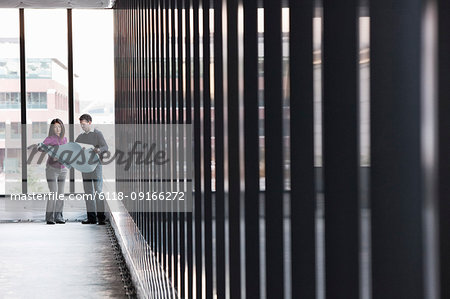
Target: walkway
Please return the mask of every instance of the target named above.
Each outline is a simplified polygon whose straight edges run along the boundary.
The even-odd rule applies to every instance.
[[[114,252],[107,231],[107,226],[89,225],[83,225],[78,222],[70,222],[64,225],[47,225],[41,222],[37,223],[31,222],[27,223],[0,223],[0,298],[126,298],[118,266],[114,258]]]

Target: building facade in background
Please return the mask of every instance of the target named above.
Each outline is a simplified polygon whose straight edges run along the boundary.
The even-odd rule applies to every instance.
[[[27,136],[27,144],[39,143],[48,135],[49,124],[53,118],[58,118],[67,124],[69,109],[68,105],[67,66],[55,58],[35,58],[29,57],[26,64],[27,118],[28,129]],[[2,58],[0,60],[0,194],[4,193],[5,177],[5,171],[14,172],[19,172],[21,164],[21,125],[20,100],[21,96],[20,85],[20,62],[18,58]],[[19,42],[17,38],[0,38],[0,48],[6,52],[16,49],[19,52]],[[78,93],[74,93],[74,110],[77,115],[80,111],[80,103]]]

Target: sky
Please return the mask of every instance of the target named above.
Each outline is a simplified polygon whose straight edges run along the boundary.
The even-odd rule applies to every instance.
[[[75,91],[79,93],[81,101],[104,103],[114,103],[114,57],[113,34],[113,11],[109,9],[90,10],[86,9],[72,9],[74,71],[79,77],[74,83]],[[63,9],[25,9],[25,36],[26,58],[57,58],[67,66],[67,11]],[[0,9],[0,37],[19,37],[19,9]],[[13,52],[0,49],[0,58],[11,57],[19,58],[19,54],[14,48]]]

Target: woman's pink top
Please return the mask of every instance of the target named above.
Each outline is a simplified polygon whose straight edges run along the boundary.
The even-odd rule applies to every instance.
[[[67,143],[67,138],[65,137],[62,139],[55,135],[51,135],[53,136],[48,136],[43,142],[44,144],[53,146],[65,144]],[[56,168],[65,168],[65,166],[56,160],[49,156],[47,160],[47,165],[49,165]]]

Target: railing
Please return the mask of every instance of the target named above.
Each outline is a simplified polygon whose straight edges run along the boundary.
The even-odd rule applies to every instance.
[[[442,1],[423,0],[413,1],[376,0],[370,1],[325,1],[187,0],[127,1],[117,0],[115,7],[115,103],[116,123],[151,124],[184,124],[193,126],[193,156],[180,153],[178,158],[191,159],[194,165],[193,212],[144,212],[138,208],[128,213],[155,257],[155,263],[144,264],[149,272],[161,267],[180,298],[350,298],[436,298],[450,297],[450,232],[448,195],[450,139],[449,65],[450,41],[448,37],[450,7]],[[153,168],[140,167],[129,174],[134,183],[119,183],[118,189],[152,191],[153,185],[147,182]],[[165,133],[161,133],[159,141],[164,144]],[[138,131],[130,140],[141,138]]]

